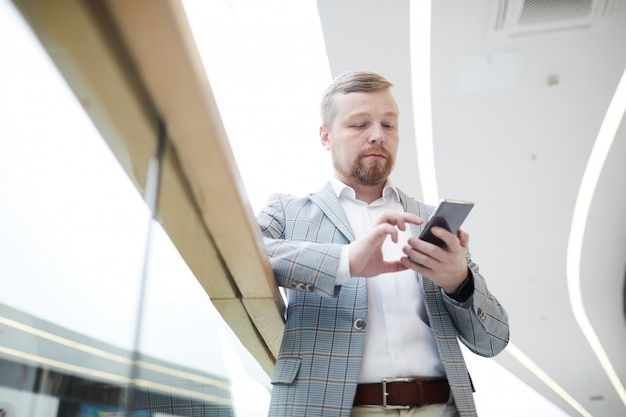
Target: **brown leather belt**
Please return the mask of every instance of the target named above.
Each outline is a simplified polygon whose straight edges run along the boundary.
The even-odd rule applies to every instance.
[[[411,378],[385,378],[382,383],[376,383],[358,384],[353,405],[357,406],[362,405],[378,405],[387,408],[408,408],[427,404],[444,403],[448,401],[450,394],[450,389],[447,379],[423,380]]]

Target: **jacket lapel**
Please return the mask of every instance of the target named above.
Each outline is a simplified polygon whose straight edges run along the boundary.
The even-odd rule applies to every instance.
[[[317,194],[311,194],[310,199],[317,205],[344,236],[351,242],[355,241],[355,237],[345,213],[329,181]]]

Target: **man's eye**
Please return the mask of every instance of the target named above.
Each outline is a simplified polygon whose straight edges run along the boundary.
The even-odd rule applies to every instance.
[[[367,127],[367,124],[365,123],[361,123],[357,124],[354,124],[353,127],[356,128],[362,129]]]

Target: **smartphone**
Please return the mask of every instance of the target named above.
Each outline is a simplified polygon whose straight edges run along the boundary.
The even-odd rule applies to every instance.
[[[441,247],[445,246],[444,242],[432,234],[431,229],[434,226],[441,226],[455,235],[474,205],[474,202],[446,199],[442,199],[439,204],[423,228],[418,238],[427,241]]]

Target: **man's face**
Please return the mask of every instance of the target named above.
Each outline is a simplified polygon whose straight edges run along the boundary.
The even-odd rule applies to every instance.
[[[334,169],[339,179],[347,184],[374,185],[385,181],[391,172],[394,164],[399,142],[398,127],[398,114],[397,105],[390,91],[386,89],[372,92],[360,92],[335,95],[334,100],[336,115],[329,129],[320,127],[320,135],[323,146],[331,152]]]

